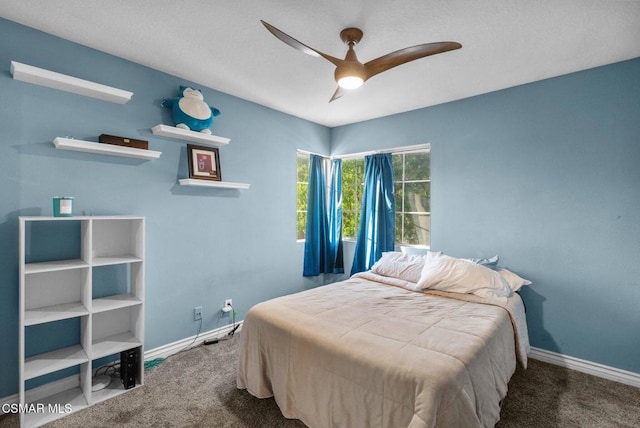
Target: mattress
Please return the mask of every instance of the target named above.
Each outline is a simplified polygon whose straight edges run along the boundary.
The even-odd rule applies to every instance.
[[[249,311],[243,323],[236,385],[258,398],[274,397],[284,416],[297,419],[312,427],[493,427],[499,419],[500,402],[506,395],[508,382],[515,370],[517,359],[526,368],[526,354],[529,346],[523,304],[516,293],[505,303],[489,301],[473,295],[430,291],[418,292],[409,289],[412,283],[364,272],[344,281],[259,303]]]

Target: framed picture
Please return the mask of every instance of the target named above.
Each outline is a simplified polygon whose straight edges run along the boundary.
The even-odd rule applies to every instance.
[[[189,178],[221,181],[221,175],[218,149],[209,147],[188,144],[187,149],[189,168]]]

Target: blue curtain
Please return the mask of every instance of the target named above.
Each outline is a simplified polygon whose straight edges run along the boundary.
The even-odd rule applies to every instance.
[[[310,155],[306,228],[303,276],[316,276],[322,273],[342,273],[341,231],[336,234],[336,228],[341,229],[341,172],[332,173],[331,184],[336,191],[336,185],[340,192],[337,198],[332,194],[328,208],[327,203],[326,188],[327,184],[324,165],[326,159],[317,155]]]
[[[351,275],[368,270],[381,256],[383,251],[394,251],[395,237],[395,211],[392,154],[377,154],[365,157],[365,166],[364,189],[360,221]]]

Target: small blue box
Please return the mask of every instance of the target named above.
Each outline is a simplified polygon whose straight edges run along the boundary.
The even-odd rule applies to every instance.
[[[53,198],[53,217],[69,217],[73,216],[73,201],[74,197],[61,197],[57,196]]]

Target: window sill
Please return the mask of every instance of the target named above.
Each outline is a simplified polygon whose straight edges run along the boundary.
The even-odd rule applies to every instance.
[[[420,245],[404,244],[395,245],[395,251],[410,253],[418,253],[430,250],[430,246]],[[342,242],[354,243],[354,244],[358,241],[354,238],[343,238]],[[297,239],[295,243],[305,243],[307,239]]]

